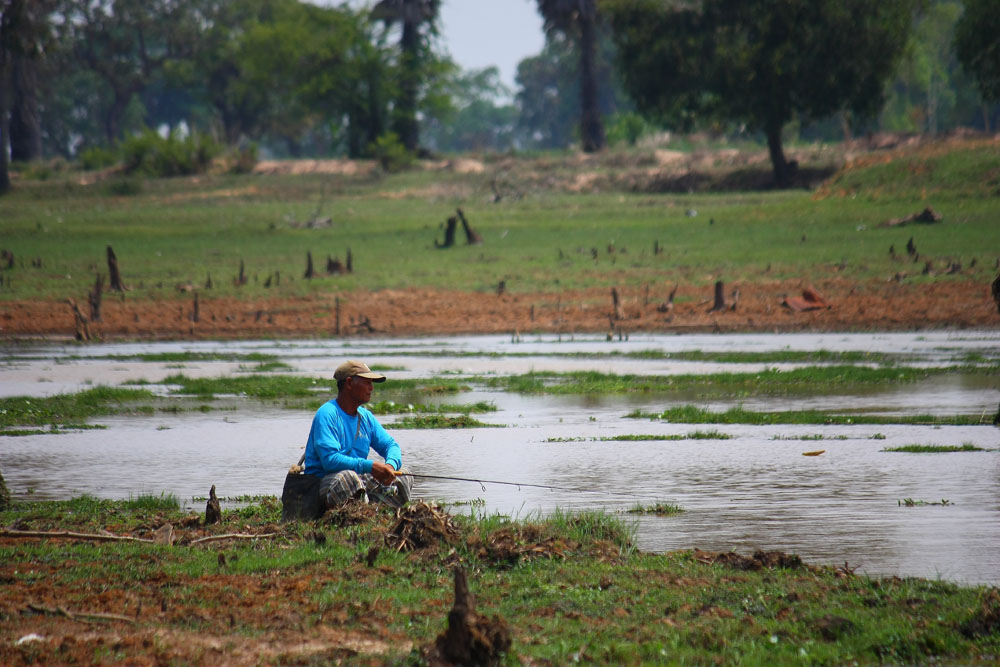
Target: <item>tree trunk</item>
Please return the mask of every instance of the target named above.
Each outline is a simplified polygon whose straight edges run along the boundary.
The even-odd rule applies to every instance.
[[[25,55],[17,54],[11,60],[11,72],[10,79],[12,95],[12,106],[10,114],[10,147],[11,159],[15,161],[33,161],[41,158],[41,124],[38,100],[38,66],[35,60]]]
[[[10,183],[8,167],[9,132],[10,128],[7,107],[6,83],[7,79],[7,55],[5,49],[6,37],[2,18],[0,18],[0,196],[10,189]]]
[[[394,124],[394,129],[403,145],[408,151],[417,152],[419,140],[419,134],[416,116],[419,78],[417,71],[420,58],[420,39],[417,23],[404,20],[400,44],[402,68],[402,76],[399,88],[399,97]]]
[[[777,187],[786,187],[790,182],[790,168],[783,151],[781,134],[782,126],[780,123],[770,123],[766,129],[766,133],[770,157],[772,164],[774,178],[774,182]]]
[[[581,22],[580,60],[581,82],[581,138],[583,150],[588,153],[603,150],[605,143],[605,134],[600,114],[597,85],[595,60],[596,44],[596,28],[594,18],[583,16]]]

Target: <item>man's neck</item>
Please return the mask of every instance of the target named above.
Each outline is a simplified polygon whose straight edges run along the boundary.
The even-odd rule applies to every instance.
[[[336,401],[343,411],[347,414],[352,416],[357,415],[359,405],[343,394],[338,394]]]

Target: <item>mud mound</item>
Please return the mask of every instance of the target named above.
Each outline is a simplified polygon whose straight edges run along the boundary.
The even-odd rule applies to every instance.
[[[386,545],[398,551],[411,551],[436,546],[442,544],[452,544],[459,538],[459,531],[449,514],[436,505],[418,501],[398,510],[396,523],[385,537]]]
[[[969,638],[994,634],[1000,634],[1000,590],[992,588],[983,596],[980,608],[973,613],[960,627],[962,634]]]
[[[369,504],[355,500],[350,500],[335,507],[328,509],[321,519],[324,523],[341,528],[374,522],[380,508],[375,504]]]
[[[799,556],[778,551],[756,551],[751,558],[732,552],[710,552],[695,550],[694,556],[697,561],[707,564],[722,564],[740,570],[755,570],[780,568],[785,569],[797,569],[806,567]]]
[[[579,548],[578,543],[543,535],[540,527],[531,525],[515,527],[505,527],[495,531],[482,540],[470,541],[470,549],[481,559],[497,565],[515,565],[524,560],[531,560],[537,558],[564,559],[571,552]]]

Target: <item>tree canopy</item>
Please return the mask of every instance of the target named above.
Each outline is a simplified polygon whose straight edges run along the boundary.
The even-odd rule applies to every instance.
[[[765,133],[777,184],[789,182],[793,166],[784,159],[781,130],[792,119],[818,119],[843,109],[861,116],[871,116],[880,109],[886,85],[908,40],[917,0],[884,0],[875,4],[866,0],[708,0],[698,3],[665,3],[661,0],[611,0],[604,6],[614,28],[626,87],[641,111],[657,114],[679,125],[689,124],[696,117],[708,115]]]
[[[1000,9],[995,0],[965,0],[965,10],[956,27],[955,38],[958,57],[964,67],[975,79],[983,98],[990,102],[1000,102]]]

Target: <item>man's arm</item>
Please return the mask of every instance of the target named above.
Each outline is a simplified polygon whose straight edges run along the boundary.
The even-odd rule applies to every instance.
[[[368,418],[370,421],[372,435],[370,441],[371,447],[381,456],[385,459],[386,464],[398,471],[401,467],[401,448],[391,435],[385,430],[374,416],[369,411]]]

